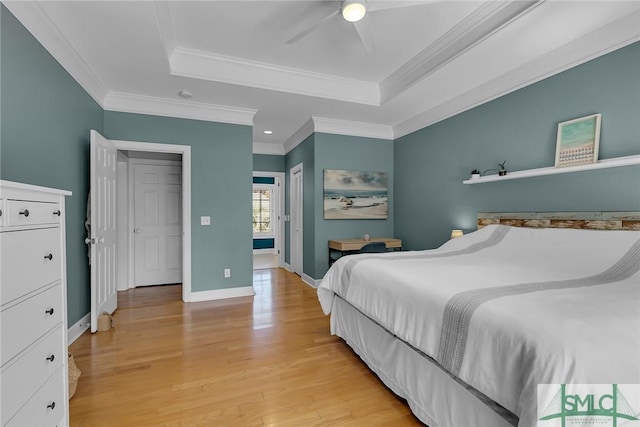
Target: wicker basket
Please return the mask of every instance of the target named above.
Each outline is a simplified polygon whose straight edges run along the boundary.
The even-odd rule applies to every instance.
[[[81,375],[81,371],[77,366],[74,359],[73,355],[69,353],[68,356],[68,362],[69,384],[69,399],[71,399],[76,391],[79,378]]]

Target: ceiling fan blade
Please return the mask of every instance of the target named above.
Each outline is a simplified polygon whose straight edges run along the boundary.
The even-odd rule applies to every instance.
[[[371,54],[375,49],[375,43],[372,30],[369,19],[365,18],[359,21],[353,23],[353,24],[358,35],[367,52],[367,53]]]
[[[326,16],[305,30],[299,33],[290,39],[285,42],[288,44],[292,44],[307,36],[318,29],[321,26],[338,14],[340,10],[337,10]]]
[[[367,3],[367,8],[368,12],[373,12],[398,8],[417,6],[433,3],[437,2],[437,0],[425,0],[407,1],[397,0],[393,1],[383,0],[369,0]]]

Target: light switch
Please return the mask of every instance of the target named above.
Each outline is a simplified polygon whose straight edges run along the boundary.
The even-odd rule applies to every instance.
[[[207,226],[211,224],[211,217],[209,216],[201,216],[201,225],[205,225]]]

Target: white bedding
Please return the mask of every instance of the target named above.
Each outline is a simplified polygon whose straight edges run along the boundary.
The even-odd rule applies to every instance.
[[[520,426],[536,425],[536,385],[548,383],[640,383],[640,232],[555,229],[529,229],[500,226],[488,226],[479,231],[451,241],[436,250],[350,256],[339,259],[327,273],[318,288],[320,302],[325,313],[330,314],[335,293],[339,295],[363,313],[406,342],[432,357],[460,379],[518,416]]]

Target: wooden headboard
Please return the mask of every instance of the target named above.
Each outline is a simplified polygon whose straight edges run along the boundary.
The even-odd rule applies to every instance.
[[[586,229],[609,230],[635,230],[640,231],[640,212],[618,212],[600,211],[598,212],[530,212],[508,213],[478,213],[478,217],[477,224],[479,229],[487,225],[494,224],[498,224],[521,227],[542,228],[563,228]]]

